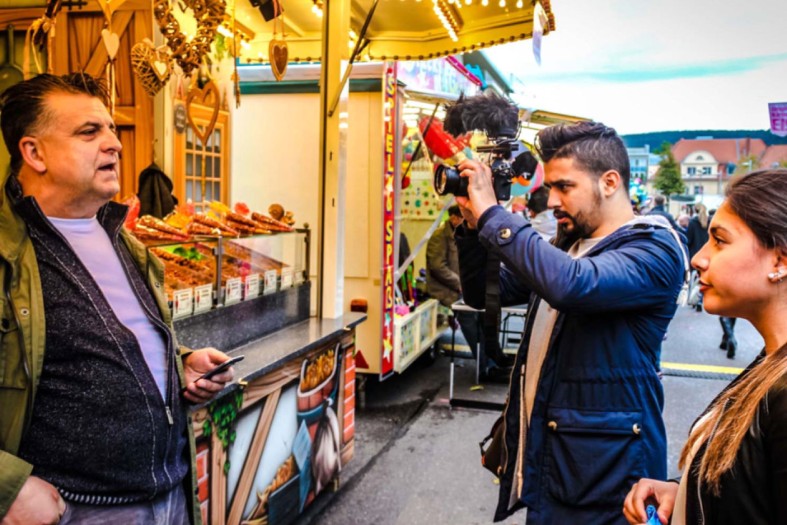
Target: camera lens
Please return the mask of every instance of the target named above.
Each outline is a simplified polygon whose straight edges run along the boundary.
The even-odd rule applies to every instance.
[[[457,169],[443,165],[438,165],[435,171],[434,180],[434,188],[437,194],[441,196],[452,194],[456,196],[467,196],[468,180],[460,176]]]

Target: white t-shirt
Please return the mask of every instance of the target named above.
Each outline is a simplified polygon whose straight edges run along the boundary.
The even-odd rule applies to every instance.
[[[65,237],[78,257],[95,280],[119,321],[131,331],[138,341],[145,360],[154,378],[162,397],[166,397],[167,371],[166,345],[162,334],[148,318],[134,292],[120,260],[105,230],[95,216],[87,219],[67,219],[48,217],[53,226]]]

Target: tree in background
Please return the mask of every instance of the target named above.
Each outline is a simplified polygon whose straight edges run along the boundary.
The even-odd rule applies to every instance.
[[[753,154],[749,154],[751,155],[742,156],[739,160],[735,167],[733,174],[736,175],[744,174],[753,171],[757,170],[759,165],[759,157]]]
[[[669,142],[665,142],[653,152],[661,156],[658,169],[653,180],[653,187],[661,193],[668,197],[675,194],[683,194],[686,188],[681,176],[680,167],[676,161],[672,153],[672,146]]]

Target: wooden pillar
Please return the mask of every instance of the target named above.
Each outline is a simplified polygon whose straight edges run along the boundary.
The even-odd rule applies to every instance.
[[[319,194],[322,207],[317,237],[319,258],[318,267],[319,284],[317,302],[318,315],[327,318],[337,318],[342,314],[344,307],[343,289],[345,241],[344,237],[346,164],[347,160],[347,99],[350,85],[348,81],[335,108],[331,107],[337,98],[344,68],[347,67],[350,11],[350,0],[332,0],[324,3],[322,62],[320,86],[321,91],[320,114],[320,181]]]

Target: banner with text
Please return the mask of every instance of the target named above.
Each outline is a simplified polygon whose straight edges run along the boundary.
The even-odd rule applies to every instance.
[[[775,135],[782,137],[787,136],[787,102],[779,102],[777,103],[769,103],[769,112],[770,116],[771,132]]]

